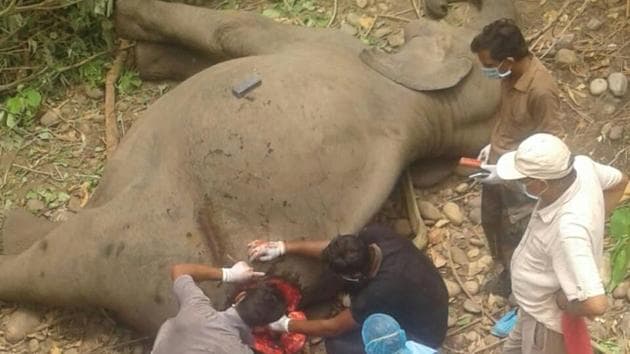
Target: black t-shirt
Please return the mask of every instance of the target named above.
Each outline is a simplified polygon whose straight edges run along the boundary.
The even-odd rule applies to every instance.
[[[378,225],[373,225],[365,228],[359,233],[359,237],[368,244],[376,244],[382,250],[382,264],[374,278],[370,279],[369,283],[351,298],[351,312],[354,320],[361,325],[367,317],[374,313],[385,313],[395,318],[406,332],[409,339],[418,341],[426,345],[437,348],[442,344],[447,330],[448,312],[448,295],[446,287],[442,278],[430,259],[414,246],[411,241],[398,235],[392,230],[386,227]]]

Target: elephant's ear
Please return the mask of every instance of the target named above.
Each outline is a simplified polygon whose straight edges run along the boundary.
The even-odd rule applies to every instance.
[[[431,36],[419,36],[412,38],[397,54],[389,54],[378,51],[374,48],[362,50],[360,57],[363,62],[376,71],[388,78],[410,89],[421,91],[429,91],[445,89],[455,86],[469,73],[473,65],[471,60],[462,56],[458,57],[451,52],[451,36],[435,33]]]

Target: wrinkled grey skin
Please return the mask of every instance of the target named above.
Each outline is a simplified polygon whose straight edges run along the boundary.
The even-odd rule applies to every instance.
[[[246,242],[256,239],[330,238],[339,233],[357,232],[379,210],[405,167],[416,159],[474,154],[487,141],[492,114],[498,101],[498,83],[482,78],[477,67],[457,86],[442,91],[418,92],[407,89],[374,72],[357,58],[363,46],[358,40],[333,30],[320,30],[286,26],[252,14],[209,10],[149,0],[128,0],[117,4],[118,31],[126,37],[189,50],[220,62],[186,80],[151,106],[129,131],[106,166],[100,185],[87,206],[71,219],[61,224],[45,224],[32,247],[8,247],[12,254],[0,256],[0,299],[5,301],[32,302],[66,306],[99,306],[112,310],[125,323],[152,334],[166,318],[174,314],[177,306],[172,296],[168,268],[175,262],[201,262],[225,266],[246,257]],[[452,31],[456,52],[474,59],[467,48],[471,38],[487,21],[515,14],[508,0],[487,0],[479,17],[470,21],[470,28],[455,29],[444,25],[442,31]],[[257,265],[274,273],[298,273],[301,284],[308,292],[319,267],[316,263],[288,257],[272,266]],[[232,85],[255,71],[264,82],[244,99],[236,99],[230,91]],[[219,305],[225,297],[226,286],[206,283],[205,290]],[[31,220],[5,229],[15,236],[34,225]],[[419,23],[406,29],[409,37],[422,32]]]

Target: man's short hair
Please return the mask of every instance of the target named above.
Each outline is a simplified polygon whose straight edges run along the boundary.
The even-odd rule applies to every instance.
[[[483,50],[488,50],[491,56],[494,60],[501,61],[512,56],[515,60],[519,60],[529,55],[529,50],[524,37],[519,28],[513,20],[503,18],[495,21],[485,26],[480,34],[475,37],[471,43],[470,47],[472,52],[477,53]]]
[[[248,326],[253,327],[266,325],[279,319],[286,311],[286,306],[284,298],[280,292],[275,286],[267,284],[263,284],[245,290],[245,298],[236,305],[236,310],[241,318]]]
[[[356,235],[341,235],[334,238],[323,251],[322,256],[324,262],[330,267],[332,271],[338,274],[349,275],[359,273],[365,274],[369,266],[369,246],[360,238]]]

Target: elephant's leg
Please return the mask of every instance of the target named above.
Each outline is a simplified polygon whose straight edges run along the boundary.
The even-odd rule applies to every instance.
[[[278,52],[288,44],[327,39],[334,41],[330,35],[331,31],[304,28],[279,24],[269,19],[252,13],[233,11],[219,11],[181,4],[150,0],[122,0],[117,2],[116,26],[121,36],[133,39],[173,44],[179,47],[190,48],[213,58],[233,58]]]
[[[149,42],[138,42],[135,47],[135,58],[137,68],[142,79],[147,80],[160,80],[165,79],[184,80],[191,76],[222,60],[220,59],[213,59],[192,51],[185,48],[169,45]]]

